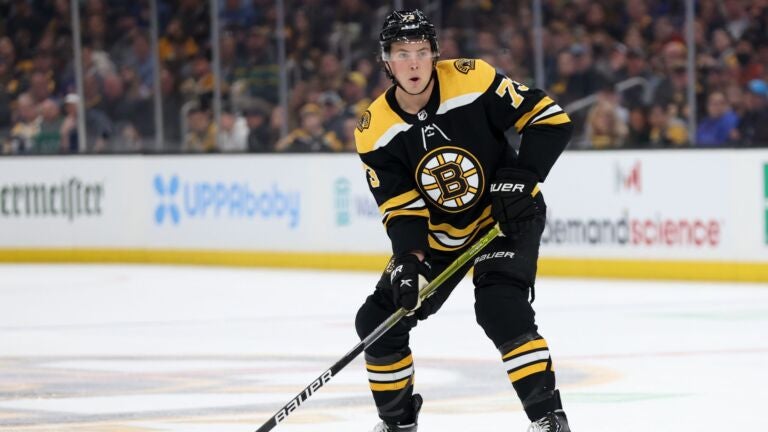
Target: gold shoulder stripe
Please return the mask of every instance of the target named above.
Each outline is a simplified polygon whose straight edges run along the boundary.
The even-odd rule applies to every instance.
[[[555,125],[562,124],[570,122],[569,116],[565,113],[560,114],[556,115],[536,121],[535,123],[532,123],[532,125]]]
[[[384,94],[383,94],[371,104],[359,120],[358,125],[354,132],[356,147],[359,154],[367,153],[387,144],[398,133],[412,127],[407,123],[389,107]]]
[[[440,85],[440,105],[436,114],[443,114],[451,109],[471,103],[483,94],[491,85],[496,75],[495,69],[483,60],[460,59],[439,61],[436,66],[438,78]]]
[[[544,110],[548,106],[555,103],[549,96],[545,96],[528,112],[522,116],[518,120],[514,125],[516,129],[519,133],[532,117]]]
[[[420,196],[419,192],[413,189],[404,193],[391,198],[379,206],[379,210],[382,215],[391,209],[399,207],[412,201],[419,198]]]

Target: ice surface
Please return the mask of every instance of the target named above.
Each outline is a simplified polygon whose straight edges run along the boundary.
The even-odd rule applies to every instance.
[[[0,269],[0,431],[139,431],[219,432],[252,431],[357,343],[352,320],[377,278],[376,273],[148,266],[2,265]],[[753,430],[765,421],[760,412],[768,399],[768,287],[755,284],[638,282],[540,278],[535,305],[540,331],[549,342],[566,410],[574,432],[660,432]],[[471,284],[466,281],[458,287],[441,312],[422,323],[411,333],[419,391],[426,398],[419,431],[525,431],[528,423],[506,377],[498,353],[475,322]],[[361,362],[358,358],[274,430],[288,432],[319,431],[368,432],[377,420]]]

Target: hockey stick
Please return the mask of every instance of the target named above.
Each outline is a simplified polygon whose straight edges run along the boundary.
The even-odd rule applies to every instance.
[[[402,318],[410,312],[404,308],[400,308],[390,316],[337,362],[324,372],[282,408],[255,432],[268,432],[284,420],[304,402],[361,353],[367,347],[372,344],[398,322]],[[500,234],[500,229],[497,223],[492,229],[478,240],[467,250],[463,253],[441,273],[419,292],[419,296],[422,300],[428,297],[443,283],[495,238]]]

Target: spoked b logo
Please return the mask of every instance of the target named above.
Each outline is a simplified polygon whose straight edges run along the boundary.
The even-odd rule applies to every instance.
[[[454,213],[465,210],[477,203],[484,188],[484,175],[481,167],[475,156],[462,148],[449,146],[437,148],[424,156],[417,167],[416,176],[416,182],[421,190],[432,202],[448,212]]]

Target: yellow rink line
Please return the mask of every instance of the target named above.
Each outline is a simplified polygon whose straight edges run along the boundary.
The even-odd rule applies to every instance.
[[[165,264],[317,269],[336,270],[382,270],[389,256],[381,254],[347,253],[313,253],[258,251],[237,251],[154,249],[98,249],[94,248],[62,249],[0,249],[0,262],[9,263],[110,263]],[[541,258],[539,262],[539,276],[675,280],[768,282],[768,263],[723,261],[597,259]]]

